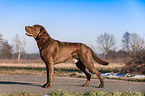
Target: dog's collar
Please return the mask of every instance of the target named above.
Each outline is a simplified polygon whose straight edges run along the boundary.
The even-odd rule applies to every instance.
[[[39,32],[35,39],[38,40],[39,38],[39,36],[41,32]]]
[[[36,36],[35,40],[37,41],[40,52],[41,51],[53,41],[53,39],[52,38],[48,36],[49,37],[43,37],[39,36],[43,33],[41,32]]]

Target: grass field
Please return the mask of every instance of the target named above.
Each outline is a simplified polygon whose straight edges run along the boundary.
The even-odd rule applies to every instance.
[[[60,90],[56,91],[55,91],[51,93],[45,94],[33,94],[25,92],[17,93],[10,94],[4,93],[0,93],[0,96],[145,96],[144,93],[138,92],[132,92],[128,91],[122,92],[112,92],[98,91],[96,90],[87,92],[82,94],[82,93],[75,92],[71,93],[66,91]]]
[[[43,63],[25,63],[27,62],[21,63],[16,63],[14,62],[10,63],[6,62],[8,63],[0,63],[0,74],[16,74],[31,75],[45,75],[46,71],[45,68],[45,64]],[[71,63],[59,63],[61,64],[54,65],[55,71],[55,73],[61,72],[61,73],[65,72],[69,73],[70,72],[80,72],[80,71],[76,66],[75,64]],[[120,70],[125,64],[119,63],[111,63],[110,65],[106,66],[101,65],[96,63],[94,63],[94,65],[96,68],[98,70],[102,72],[119,72]]]
[[[7,74],[11,74],[28,75],[46,75],[46,70],[45,65],[42,61],[38,60],[34,61],[27,61],[23,60],[25,61],[21,61],[21,63],[17,63],[17,61],[6,61],[0,62],[0,75]],[[55,65],[54,66],[54,76],[71,77],[82,78],[86,78],[85,75],[78,74],[82,72],[76,67],[77,66],[73,63],[68,62],[66,63],[62,63]],[[120,72],[121,68],[125,66],[125,64],[123,63],[111,63],[107,66],[104,66],[97,63],[94,63],[95,68],[101,72],[101,73],[114,72]],[[109,79],[113,79],[131,81],[135,81],[144,82],[145,80],[145,78],[137,79],[132,78],[118,77],[103,77]],[[96,75],[92,75],[91,79],[92,78],[97,78],[97,76]],[[4,62],[6,63],[3,63]]]

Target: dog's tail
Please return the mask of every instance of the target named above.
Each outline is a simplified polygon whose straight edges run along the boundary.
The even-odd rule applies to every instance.
[[[107,62],[98,57],[92,50],[91,54],[92,52],[92,56],[94,60],[100,64],[104,65],[108,65],[110,63],[108,62]]]

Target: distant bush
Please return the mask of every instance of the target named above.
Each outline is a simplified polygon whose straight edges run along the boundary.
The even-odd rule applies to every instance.
[[[132,60],[128,60],[126,63],[125,67],[123,67],[120,73],[124,74],[125,73],[132,73],[141,74],[145,74],[145,50],[143,49],[141,49],[137,51],[135,55],[132,56]]]

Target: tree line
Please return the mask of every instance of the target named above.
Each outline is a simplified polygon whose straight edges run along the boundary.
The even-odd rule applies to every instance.
[[[121,44],[122,42],[122,48],[118,51],[116,53],[115,44],[116,46],[116,41],[115,37],[111,34],[107,33],[102,34],[97,37],[98,48],[102,51],[103,56],[104,55],[106,59],[113,58],[123,58],[127,57],[131,55],[136,56],[136,52],[141,49],[144,49],[145,48],[145,44],[144,37],[142,39],[137,33],[133,33],[125,32],[123,36],[122,37]]]
[[[100,54],[98,55],[107,59],[122,58],[129,57],[127,56],[134,55],[134,56],[136,55],[136,51],[140,49],[144,49],[145,47],[144,36],[142,39],[137,33],[133,33],[125,32],[123,36],[122,37],[122,41],[121,39],[122,45],[119,51],[116,51],[116,40],[113,34],[105,33],[99,35],[96,40],[98,48],[99,48],[102,53]],[[40,58],[39,55],[40,54],[32,53],[34,54],[29,54],[25,52],[25,47],[26,43],[25,39],[23,40],[16,34],[13,40],[13,45],[10,45],[7,40],[3,39],[2,34],[0,34],[0,59],[17,59],[19,62],[20,58],[22,59],[36,59]]]
[[[8,43],[9,42],[3,39],[1,33],[0,36],[0,58],[2,59],[11,58],[12,56],[12,51],[13,53],[12,46]]]
[[[24,59],[29,60],[36,59],[40,58],[38,53],[33,53],[29,54],[25,52],[25,47],[26,43],[25,39],[22,40],[18,35],[17,33],[13,39],[13,45],[10,45],[7,40],[3,39],[3,37],[1,33],[0,36],[0,59],[17,59],[19,62],[20,59]]]

